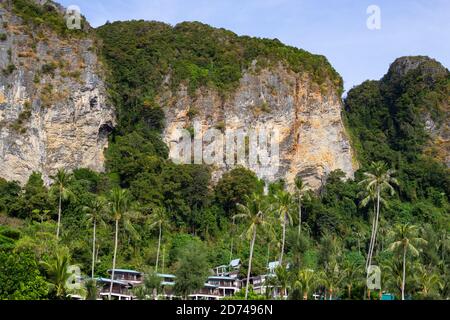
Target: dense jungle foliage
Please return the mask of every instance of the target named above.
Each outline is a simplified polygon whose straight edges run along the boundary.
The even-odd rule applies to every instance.
[[[429,140],[421,116],[425,109],[436,123],[449,123],[441,108],[449,99],[449,75],[427,67],[415,69],[399,77],[392,71],[379,82],[366,82],[352,90],[345,101],[345,116],[361,166],[354,180],[346,180],[340,171],[332,172],[319,192],[312,192],[298,180],[295,193],[286,192],[283,181],[270,185],[268,194],[263,194],[264,183],[247,169],[237,168],[225,174],[216,185],[212,185],[210,167],[198,165],[176,165],[168,159],[168,151],[160,136],[165,116],[153,99],[168,74],[173,87],[185,82],[193,95],[200,86],[213,86],[225,94],[232,92],[239,80],[242,72],[255,59],[268,66],[281,60],[296,72],[308,72],[319,85],[329,80],[337,87],[342,87],[342,80],[323,57],[312,55],[302,50],[282,45],[279,41],[236,36],[232,32],[198,23],[183,23],[174,27],[158,22],[131,21],[107,24],[97,29],[104,61],[109,70],[110,96],[118,111],[118,123],[105,154],[107,170],[104,174],[81,168],[70,173],[61,169],[47,188],[40,173],[34,173],[24,186],[0,179],[0,299],[65,299],[70,292],[64,285],[66,278],[55,277],[59,267],[77,263],[85,276],[91,277],[91,265],[94,260],[94,276],[106,276],[113,263],[115,221],[118,226],[118,250],[116,267],[176,274],[179,280],[177,290],[183,296],[199,288],[211,268],[239,258],[243,261],[242,276],[247,275],[252,231],[256,228],[251,274],[265,274],[268,261],[282,260],[282,266],[276,270],[274,285],[288,290],[290,299],[311,298],[314,292],[329,298],[351,299],[378,298],[382,291],[415,299],[449,299],[449,172],[447,167],[424,152]],[[380,292],[365,292],[365,264],[369,258],[382,269],[382,287]],[[377,220],[376,238],[372,246],[373,224]],[[96,246],[92,252],[94,224],[96,228]],[[264,299],[250,291],[250,299]]]

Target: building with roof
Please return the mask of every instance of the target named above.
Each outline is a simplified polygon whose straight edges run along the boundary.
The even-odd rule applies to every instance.
[[[109,298],[111,282],[112,282],[113,286],[111,295],[111,299],[116,300],[131,300],[136,299],[132,293],[133,285],[126,281],[112,280],[108,278],[100,278],[96,280],[101,285],[100,292],[100,298],[105,300]]]

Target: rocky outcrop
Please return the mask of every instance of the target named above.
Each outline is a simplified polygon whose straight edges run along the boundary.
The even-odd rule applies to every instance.
[[[166,118],[165,140],[171,150],[175,150],[180,140],[174,139],[175,131],[182,128],[190,129],[197,120],[201,123],[203,132],[210,128],[217,128],[223,131],[228,130],[236,131],[240,129],[246,132],[257,127],[273,128],[279,132],[278,140],[280,148],[280,164],[274,174],[268,174],[263,170],[255,170],[259,177],[271,182],[282,179],[292,186],[295,178],[300,175],[313,190],[320,188],[329,172],[340,169],[349,177],[353,176],[357,164],[353,162],[352,150],[343,125],[341,116],[342,102],[333,86],[320,86],[310,80],[307,74],[297,74],[280,64],[276,67],[260,70],[253,68],[245,72],[236,91],[228,96],[221,96],[217,91],[210,89],[198,90],[194,96],[189,95],[186,87],[181,87],[174,95],[168,87],[159,97],[159,104],[164,107]],[[226,170],[231,169],[225,162],[215,166],[215,176],[216,180]],[[245,166],[250,166],[246,161]]]
[[[424,153],[434,158],[450,167],[450,86],[450,72],[439,62],[426,56],[407,56],[396,59],[391,65],[388,72],[380,81],[382,86],[390,88],[394,88],[402,94],[407,94],[407,87],[422,99],[419,102],[419,115],[424,128],[430,138],[427,142],[424,149]],[[416,85],[413,89],[406,79]],[[408,80],[412,77],[414,81]]]
[[[23,23],[22,19],[0,6],[0,70],[4,70],[0,74],[0,176],[9,180],[14,180],[24,183],[33,171],[41,171],[47,184],[58,168],[74,169],[80,167],[85,167],[100,171],[103,167],[104,158],[103,152],[108,142],[108,133],[114,125],[114,110],[107,102],[105,86],[101,76],[101,67],[96,54],[96,44],[89,36],[61,37],[48,28],[31,28]]]

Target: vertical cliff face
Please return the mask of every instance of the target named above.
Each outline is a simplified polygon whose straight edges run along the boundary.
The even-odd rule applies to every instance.
[[[107,146],[107,134],[114,124],[114,110],[107,102],[104,83],[101,78],[101,67],[97,59],[96,46],[93,40],[86,35],[72,37],[62,36],[49,27],[32,27],[4,4],[0,9],[0,70],[4,70],[0,74],[0,176],[9,180],[14,180],[24,183],[33,171],[41,171],[46,182],[58,168],[74,169],[80,167],[87,167],[96,170],[103,170],[103,151]]]
[[[237,89],[230,95],[225,98],[212,89],[199,89],[194,96],[189,95],[186,88],[182,87],[174,94],[168,88],[159,98],[159,104],[164,107],[166,115],[166,127],[164,133],[165,140],[172,151],[177,149],[178,141],[173,139],[178,129],[185,128],[192,128],[194,122],[201,122],[203,131],[211,128],[226,129],[235,131],[240,129],[247,133],[252,129],[259,127],[276,129],[279,133],[280,165],[273,175],[263,171],[255,170],[259,177],[271,182],[283,179],[292,186],[295,178],[300,175],[313,190],[320,188],[327,174],[334,170],[340,169],[349,177],[353,176],[356,166],[352,159],[352,150],[343,125],[341,116],[342,104],[340,97],[332,86],[321,87],[312,81],[307,74],[296,73],[279,63],[278,66],[258,70],[253,67],[244,72]],[[216,180],[229,167],[224,163],[214,167]],[[249,168],[249,162],[243,164]],[[172,152],[172,156],[178,156]]]

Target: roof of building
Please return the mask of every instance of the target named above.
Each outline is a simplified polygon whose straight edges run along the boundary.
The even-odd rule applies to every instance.
[[[268,269],[272,270],[277,268],[279,265],[279,261],[275,261],[273,262],[269,262],[268,267]]]
[[[230,264],[231,267],[236,267],[240,265],[240,259],[235,259],[231,261]]]
[[[114,272],[121,273],[129,273],[142,275],[142,273],[138,271],[125,269],[114,269]],[[106,272],[111,273],[112,273],[112,269],[110,269]]]
[[[224,276],[211,276],[209,277],[208,278],[208,279],[213,280],[227,280],[234,281],[235,279],[235,278]]]
[[[112,281],[112,283],[126,286],[130,286],[131,285],[127,282],[126,281],[112,280],[108,278],[98,278],[97,280],[100,282],[111,283]]]
[[[158,273],[157,276],[163,278],[172,278],[172,279],[176,278],[176,276],[171,274],[164,274]]]

